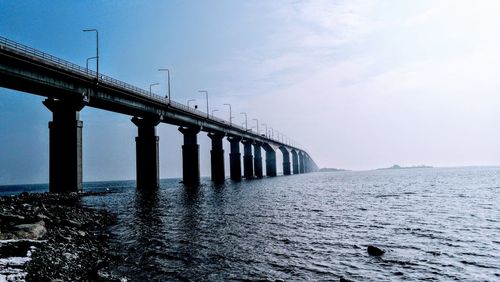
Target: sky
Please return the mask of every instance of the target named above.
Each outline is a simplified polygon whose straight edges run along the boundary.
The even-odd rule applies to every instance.
[[[423,0],[405,1],[297,1],[230,1],[0,1],[0,35],[64,59],[84,66],[87,58],[95,55],[95,39],[93,34],[81,32],[87,28],[99,29],[100,72],[145,89],[152,83],[162,83],[153,90],[160,95],[166,94],[165,73],[157,72],[158,67],[171,69],[171,98],[182,103],[193,98],[202,110],[206,105],[201,89],[209,90],[210,108],[216,110],[215,115],[228,120],[229,114],[223,103],[232,103],[234,122],[244,123],[242,112],[248,113],[249,125],[255,126],[254,118],[274,129],[285,134],[305,147],[319,166],[359,170],[366,170],[398,164],[405,166],[417,165],[452,166],[500,165],[500,16],[500,1]],[[42,105],[43,97],[0,88],[0,184],[48,183],[48,124],[52,114]],[[84,181],[135,179],[135,137],[138,129],[130,122],[131,117],[87,107],[82,110],[83,129]],[[171,125],[161,124],[156,128],[160,141],[160,177],[180,177],[182,135]],[[210,143],[205,133],[199,134],[201,175],[210,175]],[[225,142],[225,150],[229,153],[229,143]]]

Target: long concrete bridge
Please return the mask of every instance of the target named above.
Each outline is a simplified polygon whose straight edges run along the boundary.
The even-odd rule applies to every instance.
[[[138,134],[136,138],[136,159],[137,187],[146,189],[159,187],[159,138],[156,134],[156,126],[161,122],[178,126],[184,138],[182,149],[183,173],[183,182],[187,185],[197,185],[200,181],[199,146],[196,138],[201,131],[207,132],[212,141],[211,158],[211,179],[216,182],[225,182],[223,139],[227,138],[230,143],[230,178],[237,181],[242,179],[240,144],[243,143],[243,178],[263,178],[262,148],[266,155],[266,176],[273,177],[277,175],[276,154],[277,149],[283,154],[283,174],[287,175],[311,172],[317,170],[317,166],[306,150],[271,137],[250,131],[229,122],[171,100],[154,94],[135,86],[120,81],[5,38],[0,36],[0,87],[12,89],[46,97],[43,103],[53,114],[53,119],[49,124],[49,192],[69,192],[82,190],[82,133],[83,123],[79,118],[79,111],[86,106],[133,116],[132,121],[138,128]]]

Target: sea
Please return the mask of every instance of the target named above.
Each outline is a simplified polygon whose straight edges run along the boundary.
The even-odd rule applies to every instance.
[[[256,281],[337,281],[341,278],[358,281],[500,281],[500,167],[469,167],[465,168],[433,168],[360,171],[319,172],[233,182],[229,180],[220,185],[213,184],[209,178],[203,178],[200,187],[189,188],[180,183],[180,179],[163,179],[159,189],[136,190],[134,181],[93,182],[83,184],[86,191],[102,191],[108,189],[114,192],[103,196],[89,196],[84,198],[85,205],[109,210],[117,216],[117,223],[111,227],[111,244],[114,255],[122,259],[111,268],[114,274],[132,281]],[[47,185],[0,186],[1,194],[15,194],[21,191],[38,192],[47,191]],[[378,257],[369,255],[366,247],[370,245],[384,249],[387,253]]]

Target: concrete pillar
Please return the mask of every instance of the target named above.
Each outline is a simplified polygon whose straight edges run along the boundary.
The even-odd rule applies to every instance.
[[[304,172],[307,173],[309,172],[308,167],[308,162],[307,155],[304,154],[303,160],[304,164]]]
[[[276,153],[274,149],[269,145],[268,144],[264,144],[263,147],[266,152],[266,175],[269,177],[273,177],[277,175],[276,164]]]
[[[307,156],[306,161],[306,169],[308,173],[312,172],[312,165],[311,160],[309,156]]]
[[[230,178],[233,180],[237,181],[241,180],[241,161],[240,146],[240,142],[242,138],[238,136],[231,136],[227,138],[231,145],[230,158]]]
[[[223,140],[224,134],[222,133],[209,133],[208,136],[212,141],[211,158],[211,180],[217,183],[221,183],[225,181],[224,159]]]
[[[53,114],[53,119],[49,124],[49,192],[59,193],[66,192],[75,192],[82,191],[82,134],[83,122],[79,120],[79,112],[83,107],[83,103],[75,101],[56,100],[48,97],[43,103]]]
[[[244,177],[247,179],[252,179],[254,176],[254,166],[253,161],[252,146],[253,142],[254,141],[245,139],[246,140],[242,140],[243,145],[244,149],[243,163],[244,167]]]
[[[304,153],[302,152],[300,152],[298,153],[300,169],[300,173],[305,173],[305,171],[306,173],[305,168]]]
[[[156,134],[156,126],[160,121],[160,119],[156,117],[133,117],[132,121],[138,128],[138,136],[135,138],[136,142],[136,161],[137,187],[140,189],[157,189],[159,186],[159,138]]]
[[[255,142],[254,145],[254,169],[255,175],[257,178],[261,178],[263,177],[262,160],[261,148],[262,144],[259,142]]]
[[[299,173],[299,169],[298,158],[297,151],[293,149],[291,152],[292,156],[292,162],[293,174],[297,174]]]
[[[279,148],[283,155],[283,174],[286,175],[290,175],[291,173],[290,164],[291,166],[290,159],[290,155],[287,148],[283,146],[279,147]]]
[[[184,145],[182,146],[183,176],[183,183],[186,185],[198,185],[200,182],[200,175],[199,152],[199,146],[197,142],[197,135],[200,131],[200,127],[179,127],[179,132],[183,133],[184,139]]]

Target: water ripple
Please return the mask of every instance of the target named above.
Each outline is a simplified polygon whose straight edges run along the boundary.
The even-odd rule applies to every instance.
[[[497,205],[500,201],[500,168],[460,168],[456,169],[428,169],[322,173],[273,178],[235,183],[228,181],[223,185],[214,185],[206,178],[199,189],[186,189],[175,180],[163,180],[161,189],[153,193],[136,192],[133,182],[95,183],[93,189],[110,188],[121,192],[102,197],[89,197],[88,204],[100,207],[105,206],[118,214],[118,224],[113,227],[113,244],[117,256],[124,258],[114,269],[116,273],[137,280],[212,281],[246,281],[251,280],[276,281],[332,281],[342,277],[356,281],[396,281],[400,280],[437,281],[447,280],[498,281],[500,274],[500,210]],[[381,257],[370,257],[366,251],[367,245],[376,245],[388,251]]]

